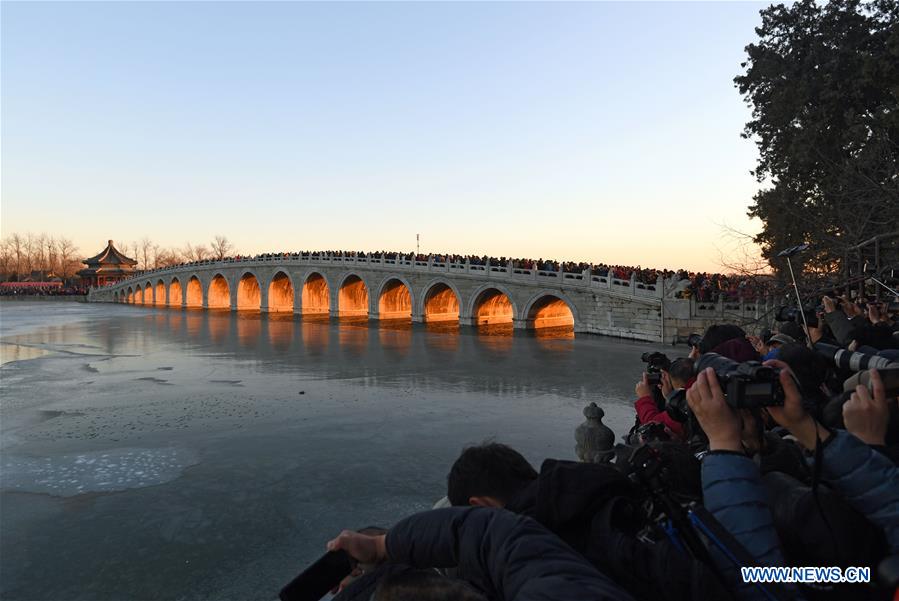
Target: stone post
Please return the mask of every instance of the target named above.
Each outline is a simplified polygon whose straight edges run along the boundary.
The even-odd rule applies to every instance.
[[[594,401],[583,409],[586,420],[578,426],[575,432],[576,445],[575,449],[578,459],[583,462],[594,463],[609,463],[613,457],[611,451],[614,446],[615,436],[612,430],[602,423],[604,412]]]

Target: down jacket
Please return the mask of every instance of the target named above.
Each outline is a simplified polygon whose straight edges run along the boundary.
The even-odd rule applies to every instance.
[[[489,598],[507,601],[544,600],[586,601],[619,600],[633,601],[630,595],[591,565],[556,536],[532,519],[501,509],[478,507],[453,507],[422,512],[406,518],[391,528],[387,535],[386,546],[389,560],[421,568],[457,566],[457,575],[485,593]]]
[[[825,443],[822,452],[821,477],[842,495],[851,505],[884,531],[891,552],[899,554],[899,469],[888,458],[846,431],[839,430]]]

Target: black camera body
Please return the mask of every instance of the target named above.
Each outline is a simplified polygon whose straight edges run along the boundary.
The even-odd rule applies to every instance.
[[[648,365],[646,369],[648,383],[652,386],[656,386],[660,384],[661,380],[661,371],[670,369],[671,361],[664,353],[658,352],[646,352],[641,355],[641,360]]]
[[[783,406],[785,397],[784,392],[779,380],[780,369],[763,365],[756,361],[738,363],[716,353],[709,352],[701,356],[697,365],[697,373],[711,367],[715,372],[719,382],[725,393],[727,404],[736,409],[754,409],[771,406]]]
[[[818,319],[816,309],[823,311],[823,306],[819,308],[801,310],[797,307],[793,306],[782,306],[777,308],[774,317],[775,321],[782,322],[791,322],[803,324],[803,312],[805,316],[805,321],[809,327],[819,327]]]

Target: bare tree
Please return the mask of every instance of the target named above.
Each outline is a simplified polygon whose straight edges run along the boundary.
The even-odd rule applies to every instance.
[[[19,233],[13,233],[8,240],[9,251],[14,259],[14,270],[17,276],[21,276],[22,270],[24,263],[26,251],[26,240]]]
[[[213,257],[217,260],[221,260],[228,256],[233,249],[233,246],[225,236],[220,235],[216,235],[211,244],[211,250]]]
[[[6,240],[0,240],[0,273],[4,280],[8,279],[14,267],[14,261],[10,243]]]
[[[188,241],[181,252],[186,261],[202,261],[207,259],[209,255],[209,251],[205,246],[201,245],[192,246]]]
[[[75,271],[74,267],[78,266],[79,262],[77,255],[78,249],[70,239],[61,236],[56,239],[56,250],[59,267],[59,275],[65,280]]]
[[[155,260],[157,268],[173,265],[181,262],[182,260],[180,252],[176,249],[170,248],[157,248],[156,253]]]
[[[140,242],[138,248],[137,258],[140,262],[142,270],[147,270],[151,268],[153,249],[153,242],[148,237],[144,237]]]

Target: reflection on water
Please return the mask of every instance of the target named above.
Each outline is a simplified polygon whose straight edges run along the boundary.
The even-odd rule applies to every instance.
[[[211,341],[215,344],[222,344],[228,339],[233,322],[230,310],[223,310],[221,311],[209,311],[206,323]]]
[[[270,315],[266,321],[269,343],[273,349],[282,352],[286,352],[290,347],[294,334],[294,320],[292,314],[280,314],[276,313]]]
[[[341,319],[338,334],[339,347],[348,357],[361,357],[365,352],[368,341],[369,328],[367,320],[363,321],[357,321],[346,319]]]
[[[262,324],[259,313],[248,313],[240,312],[235,316],[237,331],[238,343],[242,346],[252,349],[257,348],[260,340],[262,328]]]
[[[15,361],[32,359],[50,354],[50,352],[39,348],[8,343],[0,343],[0,365]]]
[[[317,378],[335,377],[353,379],[383,376],[391,381],[428,382],[442,381],[493,392],[526,391],[532,386],[543,387],[547,376],[557,381],[551,388],[558,391],[558,379],[571,379],[563,385],[578,396],[583,395],[585,374],[592,374],[596,362],[589,351],[573,352],[596,345],[602,339],[595,337],[576,338],[571,327],[545,328],[534,331],[513,330],[511,322],[461,328],[456,320],[413,324],[408,320],[371,321],[364,317],[297,316],[291,313],[265,313],[246,311],[122,307],[94,321],[42,328],[25,339],[5,338],[3,342],[27,345],[5,344],[3,361],[39,357],[47,352],[37,347],[57,349],[73,338],[96,338],[100,343],[89,352],[143,357],[156,352],[182,354],[165,359],[164,364],[177,364],[208,349],[223,359],[251,360],[259,370],[303,371]],[[479,372],[476,385],[471,376],[474,369]]]
[[[412,323],[407,320],[392,320],[390,321],[381,321],[378,325],[379,344],[385,351],[400,356],[404,356],[410,349],[412,342]]]
[[[490,438],[509,443],[536,463],[548,456],[572,458],[574,428],[583,421],[582,407],[595,400],[606,410],[606,423],[621,435],[633,422],[633,383],[643,368],[639,355],[655,346],[597,337],[513,331],[510,326],[460,327],[454,322],[427,324],[302,318],[285,315],[107,305],[27,303],[4,308],[0,344],[3,360],[53,354],[2,366],[2,443],[19,446],[12,468],[27,476],[27,489],[1,490],[0,539],[18,552],[2,554],[0,598],[37,600],[71,598],[138,599],[151,589],[159,599],[263,599],[320,555],[323,542],[349,523],[389,523],[429,505],[445,491],[445,473],[462,446]],[[47,492],[67,494],[71,483],[75,496],[30,495],[41,469]]]

